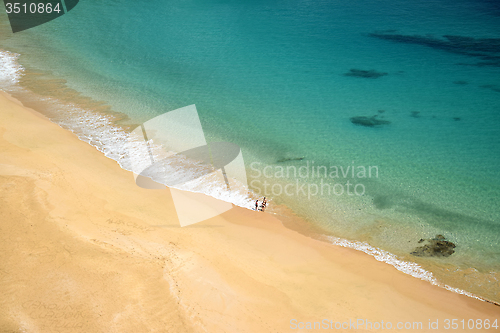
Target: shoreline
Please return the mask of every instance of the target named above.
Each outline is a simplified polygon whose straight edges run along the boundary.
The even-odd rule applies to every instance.
[[[120,125],[120,121],[125,119],[126,115],[113,111],[106,103],[92,100],[69,88],[62,81],[50,76],[41,79],[45,74],[36,75],[37,71],[33,69],[26,69],[18,85],[24,90],[18,97],[28,106],[38,110],[39,109],[54,122],[76,134],[83,141],[88,143],[118,163],[127,171],[128,167],[122,165],[119,156],[123,152],[116,148],[115,144],[119,144],[123,137],[116,140],[105,132],[110,132],[114,135],[126,136],[126,131],[117,131],[128,127]],[[469,269],[468,265],[464,270],[460,265],[455,266],[460,270],[455,274],[439,263],[431,263],[407,256],[410,251],[397,252],[397,249],[385,247],[386,244],[374,243],[367,237],[356,237],[361,235],[344,234],[325,229],[316,222],[321,217],[313,211],[302,212],[293,205],[289,205],[284,209],[287,213],[281,220],[296,219],[303,223],[295,224],[293,229],[307,236],[322,239],[326,236],[341,236],[356,247],[357,241],[373,244],[369,246],[372,252],[381,249],[397,256],[399,264],[405,264],[409,266],[417,265],[424,268],[426,273],[431,274],[440,282],[436,283],[448,289],[448,285],[456,285],[449,288],[474,295],[482,299],[490,299],[494,302],[498,302],[499,297],[493,285],[482,289],[483,295],[473,284],[469,283],[469,279],[475,279],[478,285],[490,281],[496,281],[496,274],[485,274],[477,272],[477,266],[475,272]],[[45,91],[45,84],[51,87],[48,91],[57,92],[54,96],[48,95],[41,96],[30,90],[39,91]],[[48,98],[53,102],[42,102],[37,99],[41,97]],[[394,266],[392,257],[384,262]],[[79,97],[75,104],[69,102],[75,96]],[[239,200],[237,205],[244,206],[247,202]],[[90,102],[88,111],[84,102],[88,99]],[[376,230],[376,225],[371,229],[367,231]],[[293,211],[287,207],[295,207]],[[430,281],[425,275],[424,280]],[[317,232],[324,229],[323,233]],[[64,119],[60,115],[64,113]],[[223,200],[228,201],[226,196]],[[54,112],[54,108],[59,111]],[[474,276],[476,271],[478,276]],[[418,278],[422,277],[413,275]]]
[[[161,331],[168,328],[177,332],[208,331],[268,332],[275,331],[293,331],[290,321],[306,322],[329,318],[337,322],[365,318],[374,322],[421,322],[426,326],[429,320],[443,323],[445,319],[494,319],[500,317],[500,307],[443,289],[412,277],[359,251],[332,245],[306,236],[287,228],[273,216],[236,207],[221,215],[189,227],[179,228],[169,190],[144,190],[135,185],[132,174],[75,135],[2,93],[0,97],[0,145],[3,159],[0,165],[2,230],[0,278],[0,288],[5,296],[0,302],[0,323],[7,329],[51,332],[65,326],[65,331]]]

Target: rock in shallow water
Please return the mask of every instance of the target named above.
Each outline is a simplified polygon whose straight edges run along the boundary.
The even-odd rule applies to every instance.
[[[447,241],[445,237],[441,235],[436,235],[436,237],[432,239],[420,239],[418,243],[428,242],[429,243],[416,248],[411,254],[416,256],[425,257],[448,257],[456,251],[454,249],[456,246],[453,242]]]

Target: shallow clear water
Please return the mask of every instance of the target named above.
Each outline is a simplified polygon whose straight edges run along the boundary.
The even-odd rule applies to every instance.
[[[450,48],[444,35],[478,38],[500,38],[500,9],[493,1],[417,1],[397,4],[393,1],[342,2],[338,1],[151,1],[147,3],[115,1],[105,3],[87,0],[62,17],[42,26],[14,35],[7,33],[0,47],[21,54],[19,62],[27,67],[49,71],[46,77],[66,80],[65,85],[95,100],[105,101],[113,110],[129,115],[129,124],[140,123],[168,111],[195,103],[208,141],[224,140],[237,143],[242,149],[251,191],[272,197],[272,205],[285,204],[296,213],[335,236],[363,241],[394,253],[402,259],[417,262],[447,283],[499,301],[500,229],[500,179],[499,175],[500,149],[500,65],[498,48],[488,51],[495,61],[482,66],[473,65],[485,61],[462,44]],[[456,253],[447,258],[421,258],[410,255],[420,238],[431,238],[441,233],[457,245]],[[110,124],[86,129],[86,138],[106,151],[109,157],[120,159],[120,132]],[[357,174],[338,172],[339,178],[282,176],[279,170],[312,166],[355,168]],[[70,112],[61,106],[61,117],[67,127],[87,127],[81,108]],[[355,126],[349,119],[353,116],[374,117],[391,123],[374,127]],[[343,195],[310,193],[323,181],[344,191]],[[376,78],[345,76],[351,69],[372,70],[386,74]],[[357,171],[372,166],[378,169],[377,177],[359,177]],[[401,36],[419,35],[428,44],[403,42]],[[347,181],[358,185],[359,195],[347,195]],[[369,35],[376,32],[400,37],[394,41]],[[250,199],[237,196],[237,204],[250,206]],[[272,167],[271,178],[261,175],[267,165]],[[293,195],[280,194],[288,184]],[[264,194],[263,181],[269,182],[268,192]],[[303,183],[310,191],[298,191]],[[62,93],[49,90],[46,95]]]

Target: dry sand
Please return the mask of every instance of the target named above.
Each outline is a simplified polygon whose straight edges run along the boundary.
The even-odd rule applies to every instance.
[[[281,222],[268,214],[236,208],[209,220],[184,228],[179,226],[169,190],[145,190],[135,185],[132,174],[120,168],[118,164],[75,136],[4,94],[0,98],[0,332],[293,332],[290,320],[295,319],[299,322],[330,320],[341,322],[366,319],[374,323],[422,322],[422,330],[399,330],[403,332],[442,332],[445,319],[500,319],[500,307],[448,291],[411,277],[363,253],[314,240],[283,227]],[[340,332],[372,332],[365,326],[352,329],[329,330]],[[428,330],[429,321],[439,321],[439,330]],[[478,331],[457,329],[447,331]]]

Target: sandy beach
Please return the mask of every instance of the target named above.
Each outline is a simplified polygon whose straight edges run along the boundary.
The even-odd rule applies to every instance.
[[[377,332],[390,323],[393,331],[402,332],[443,332],[454,318],[458,326],[453,332],[479,331],[466,328],[469,319],[493,322],[500,319],[500,306],[454,293],[409,276],[363,253],[314,240],[284,227],[279,220],[270,215],[237,207],[219,216],[191,226],[180,228],[169,190],[146,190],[135,185],[132,174],[85,142],[3,93],[0,102],[0,332],[285,332],[304,331],[316,322],[316,329],[343,332]]]

